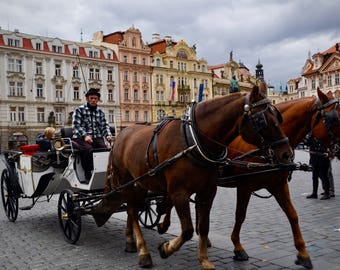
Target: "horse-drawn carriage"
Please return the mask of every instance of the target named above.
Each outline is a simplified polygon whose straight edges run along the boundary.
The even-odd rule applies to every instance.
[[[74,243],[78,240],[81,226],[81,215],[92,214],[98,226],[104,223],[111,214],[118,211],[127,211],[126,250],[135,252],[139,249],[139,266],[144,267],[151,267],[153,263],[138,222],[151,227],[158,224],[160,215],[166,213],[165,218],[158,228],[160,233],[164,233],[170,225],[170,213],[173,206],[175,208],[181,223],[181,233],[176,237],[160,245],[159,251],[162,258],[166,258],[180,249],[182,245],[192,237],[194,230],[190,212],[190,197],[195,193],[196,221],[196,232],[198,236],[198,259],[203,269],[216,269],[208,257],[208,240],[210,212],[217,186],[236,187],[238,195],[235,227],[232,236],[234,246],[235,260],[247,260],[248,256],[240,242],[239,234],[242,223],[245,218],[249,197],[253,191],[264,188],[274,195],[291,224],[298,258],[296,263],[312,269],[312,264],[301,234],[296,213],[290,198],[287,178],[290,170],[297,169],[292,164],[292,155],[291,146],[295,147],[309,131],[330,147],[335,146],[338,150],[339,136],[339,99],[330,98],[318,91],[319,99],[307,98],[285,104],[281,109],[283,116],[265,97],[256,86],[249,95],[238,93],[193,105],[181,119],[171,119],[164,121],[156,127],[135,125],[125,129],[119,135],[110,153],[105,151],[94,153],[94,172],[89,183],[81,183],[82,171],[75,150],[56,145],[56,165],[49,166],[48,176],[33,171],[32,158],[22,153],[6,153],[7,167],[1,176],[1,189],[4,207],[8,218],[14,222],[17,216],[19,196],[29,197],[33,199],[38,196],[60,193],[58,204],[58,217],[65,236],[69,242]],[[23,195],[27,188],[22,184],[23,180],[31,181],[33,187],[28,195]],[[245,142],[237,143],[238,134],[247,142],[258,147],[257,151]],[[241,174],[242,179],[231,182],[226,178]],[[225,170],[220,166],[225,163],[237,165]],[[154,214],[156,218],[151,224],[146,224],[150,217]],[[105,177],[109,189],[103,193]],[[262,169],[266,167],[273,168],[269,172]],[[45,188],[40,188],[40,180],[44,183]],[[112,208],[106,211],[105,202]],[[98,209],[104,210],[103,219]],[[281,130],[282,116],[285,122]],[[67,161],[63,165],[64,154]]]
[[[84,181],[84,171],[80,161],[79,155],[70,138],[71,128],[61,128],[61,137],[53,142],[55,148],[51,151],[40,151],[38,144],[22,146],[19,150],[10,150],[5,152],[3,162],[5,167],[1,174],[1,189],[2,201],[5,213],[8,219],[13,222],[17,219],[19,210],[29,210],[38,202],[45,198],[49,202],[53,196],[59,194],[58,207],[58,219],[66,240],[71,243],[75,243],[79,239],[81,231],[81,219],[82,215],[91,214],[103,197],[105,178],[109,155],[111,148],[95,149],[93,153],[94,170],[89,181]],[[140,222],[147,228],[152,228],[157,225],[160,218],[160,206],[162,202],[162,197],[158,194],[151,194],[145,200],[145,204],[141,205],[139,215]],[[26,199],[31,200],[31,204],[19,207],[19,199]],[[126,205],[122,203],[117,211],[125,211]]]

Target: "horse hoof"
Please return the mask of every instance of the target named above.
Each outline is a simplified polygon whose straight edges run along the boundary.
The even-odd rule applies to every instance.
[[[313,269],[313,266],[310,258],[308,257],[304,257],[297,255],[297,260],[295,262],[296,265],[300,265],[308,269]]]
[[[150,254],[148,253],[149,254],[139,255],[139,266],[143,268],[152,268],[153,264],[152,259]]]
[[[164,225],[163,227],[163,223],[161,223],[157,225],[157,230],[159,234],[163,234],[167,232],[167,227],[166,229]]]
[[[137,251],[136,243],[134,242],[126,242],[126,245],[125,252],[132,253],[138,252]]]
[[[246,250],[241,250],[243,251],[234,251],[235,256],[233,258],[234,260],[239,261],[247,261],[249,258],[248,254],[244,251]]]
[[[167,255],[165,251],[164,246],[169,244],[169,242],[165,242],[161,244],[160,244],[158,248],[159,252],[161,258],[165,259],[169,257],[169,255]]]

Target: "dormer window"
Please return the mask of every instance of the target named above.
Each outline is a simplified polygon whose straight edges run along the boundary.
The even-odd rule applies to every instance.
[[[72,54],[75,55],[79,54],[78,53],[78,52],[77,48],[73,48],[72,50]]]
[[[42,44],[37,42],[35,45],[35,49],[38,50],[42,50]]]
[[[7,40],[7,44],[8,46],[17,47],[21,47],[21,43],[19,39],[8,38]]]
[[[62,46],[52,45],[52,52],[58,53],[62,53]]]

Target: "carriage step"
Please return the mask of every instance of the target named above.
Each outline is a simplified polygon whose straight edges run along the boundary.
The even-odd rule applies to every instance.
[[[33,206],[34,205],[29,205],[27,206],[19,207],[20,210],[30,210]]]

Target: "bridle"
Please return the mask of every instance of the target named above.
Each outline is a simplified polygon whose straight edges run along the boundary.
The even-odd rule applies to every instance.
[[[195,144],[197,146],[193,152],[194,157],[209,164],[216,164],[225,163],[227,155],[227,146],[209,137],[198,130],[197,128],[195,116],[195,109],[196,103],[192,102],[182,118],[183,126],[187,145]],[[261,142],[261,149],[266,151],[265,152],[271,160],[273,160],[274,154],[273,147],[289,142],[287,137],[286,137],[273,141],[266,140],[262,134],[262,132],[268,125],[265,115],[265,113],[268,109],[273,115],[277,111],[277,117],[280,123],[282,122],[282,115],[270,102],[266,97],[257,102],[249,105],[249,93],[245,97],[244,111],[240,127],[240,134],[242,134],[241,130],[245,125],[248,120],[250,122]],[[211,153],[201,142],[199,138],[199,135],[203,136],[222,149],[220,153],[216,154]],[[253,109],[265,105],[267,106],[265,108],[259,112],[252,112]]]
[[[339,126],[340,122],[339,113],[338,115],[337,109],[340,105],[340,99],[338,98],[334,98],[327,102],[328,103],[322,104],[321,102],[318,98],[316,102],[317,108],[317,114],[315,120],[312,125],[311,131],[309,132],[309,136],[315,137],[313,135],[313,130],[320,120],[322,119],[322,121],[326,127],[329,134],[331,138],[330,151],[333,155],[340,152],[340,137],[336,136],[333,130],[334,127]],[[327,112],[323,110],[333,105],[334,104],[335,104],[334,108],[330,111]]]
[[[244,113],[242,121],[240,127],[240,133],[242,137],[242,133],[241,130],[245,124],[246,121],[249,121],[255,131],[256,136],[258,136],[261,142],[261,148],[256,151],[263,151],[268,159],[272,162],[274,157],[275,153],[273,149],[278,146],[289,142],[288,137],[284,137],[280,139],[274,141],[270,141],[266,140],[262,134],[262,132],[268,125],[266,118],[264,113],[269,110],[272,114],[277,113],[277,118],[280,124],[283,122],[283,118],[281,112],[274,106],[271,103],[267,98],[265,98],[253,104],[249,104],[249,95],[246,95],[245,100]],[[254,108],[261,106],[262,105],[266,105],[265,109],[261,111],[253,113],[250,111]]]

